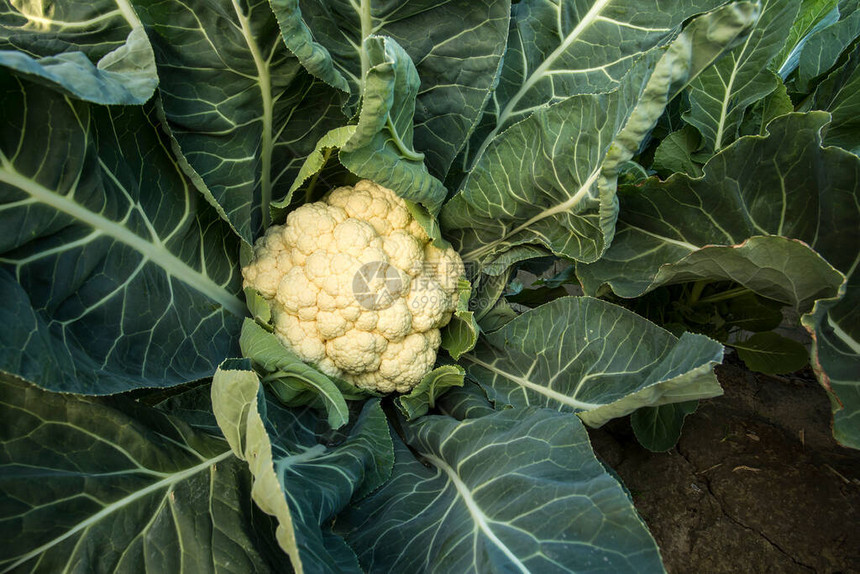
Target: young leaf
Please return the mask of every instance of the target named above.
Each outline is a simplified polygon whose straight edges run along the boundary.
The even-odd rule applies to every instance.
[[[434,408],[437,400],[452,387],[461,387],[464,382],[465,370],[459,365],[445,364],[434,369],[422,378],[420,382],[409,394],[401,396],[397,400],[398,406],[407,420],[413,420],[427,413],[429,409]]]
[[[340,110],[341,94],[305,72],[298,60],[288,53],[267,0],[234,0],[214,3],[202,0],[134,0],[155,52],[164,114],[177,151],[195,183],[246,243],[252,243],[261,230],[270,224],[269,203],[284,194],[291,179],[322,136],[346,120]]]
[[[5,2],[0,5],[0,64],[22,78],[45,85],[70,96],[98,104],[117,104],[142,105],[151,98],[158,83],[158,79],[153,52],[143,27],[129,2],[112,0],[92,0],[88,2],[43,3],[39,2]]]
[[[492,90],[507,38],[510,7],[510,0],[460,0],[396,3],[373,0],[348,1],[344,0],[270,0],[281,27],[285,43],[312,75],[351,95],[351,111],[363,93],[364,77],[372,66],[368,52],[362,49],[370,35],[390,37],[396,41],[416,64],[421,83],[414,123],[416,148],[425,153],[427,166],[433,176],[443,178],[472,131]]]
[[[682,173],[694,177],[700,177],[702,173],[701,165],[693,159],[693,155],[699,147],[701,139],[697,131],[692,126],[684,126],[683,128],[670,134],[660,142],[655,152],[652,168],[663,178],[667,178],[675,173]]]
[[[245,312],[237,266],[239,242],[182,173],[157,122],[153,107],[107,107],[85,104],[0,72],[0,119],[5,127],[0,145],[0,290],[8,298],[0,313],[9,326],[0,333],[0,367],[52,390],[90,394],[110,394],[140,387],[166,387],[210,376],[215,364],[237,351],[236,336]]]
[[[405,199],[423,204],[432,213],[437,213],[447,193],[441,182],[429,174],[423,162],[424,155],[413,149],[413,122],[417,95],[420,82],[416,69],[406,52],[391,38],[373,36],[366,38],[364,47],[368,60],[361,110],[354,134],[344,143],[338,156],[341,163],[354,174],[389,188]]]
[[[485,335],[474,350],[463,357],[469,376],[480,383],[496,406],[509,405],[516,407],[536,405],[578,413],[588,425],[600,426],[610,419],[626,415],[641,407],[716,396],[722,393],[711,368],[722,360],[722,346],[704,336],[686,333],[679,339],[635,314],[615,305],[587,297],[568,297],[559,299],[522,314],[497,331]]]
[[[617,572],[663,572],[656,546],[623,490],[594,457],[584,427],[575,416],[535,407],[512,409],[461,422],[446,416],[428,416],[403,426],[409,448],[396,441],[394,476],[380,490],[338,516],[335,529],[346,537],[366,570],[385,572],[415,572],[435,570],[443,572],[579,572],[597,568]]]
[[[5,571],[64,570],[142,572],[211,571],[213,564],[232,564],[235,570],[280,573],[290,566],[284,554],[271,551],[272,526],[253,517],[249,471],[223,440],[191,429],[184,421],[121,397],[98,399],[48,392],[0,373],[0,533],[5,541],[0,550],[0,567]]]
[[[782,336],[774,332],[770,331],[755,334],[744,340],[730,343],[749,369],[754,371],[771,374],[785,374],[799,370],[808,364],[809,358],[806,348],[800,343]]]
[[[333,571],[338,572],[360,572],[355,556],[342,539],[329,532],[330,520],[354,497],[361,497],[378,487],[388,478],[393,462],[392,447],[386,419],[377,400],[370,399],[357,415],[354,424],[340,433],[327,432],[311,409],[285,409],[266,397],[256,374],[240,361],[226,361],[216,373],[212,385],[213,408],[219,424],[236,456],[249,464],[254,481],[252,495],[254,502],[266,513],[276,517],[278,522],[277,536],[280,547],[289,555],[295,572]]]
[[[328,416],[328,424],[333,428],[339,428],[348,422],[349,410],[343,395],[336,385],[325,375],[304,362],[285,347],[274,334],[266,330],[253,320],[245,318],[240,337],[240,347],[243,355],[268,373],[263,379],[269,383],[275,395],[287,406],[302,406],[308,404],[322,404]]]
[[[671,404],[662,405],[655,407],[643,407],[634,412],[631,416],[631,424],[637,439],[642,446],[653,452],[665,452],[674,447],[680,437],[685,418],[696,411],[699,401],[688,401]]]
[[[473,311],[469,310],[472,291],[469,281],[461,278],[458,285],[458,305],[449,324],[442,329],[441,347],[448,351],[451,356],[456,362],[462,354],[473,349],[477,341],[480,331]]]

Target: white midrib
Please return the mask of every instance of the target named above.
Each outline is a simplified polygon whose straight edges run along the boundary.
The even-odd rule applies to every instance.
[[[262,102],[261,174],[261,202],[262,222],[264,229],[271,224],[269,206],[272,200],[272,182],[271,178],[272,166],[272,157],[274,149],[274,130],[273,126],[274,106],[270,71],[268,63],[264,58],[254,37],[249,20],[243,13],[236,0],[232,0],[233,5],[242,30],[243,35],[251,53],[256,67]]]
[[[245,307],[242,302],[208,277],[187,265],[164,247],[153,243],[135,234],[126,228],[102,216],[91,211],[71,200],[44,187],[19,173],[10,164],[3,164],[0,168],[0,181],[21,189],[39,202],[65,213],[109,237],[132,248],[161,268],[169,275],[176,278],[221,305],[232,314],[240,317],[245,315]]]
[[[359,47],[362,71],[361,72],[360,94],[363,96],[365,88],[365,84],[370,65],[369,60],[369,56],[367,52],[364,48],[364,42],[373,32],[372,16],[370,0],[362,0],[358,8],[361,28],[361,39]]]
[[[851,349],[853,353],[860,355],[860,342],[856,340],[850,335],[837,323],[828,315],[827,322],[830,327],[833,331],[835,336],[837,337]]]
[[[142,24],[137,15],[134,9],[131,5],[128,0],[115,0],[117,5],[123,16],[133,29],[142,28]]]
[[[740,66],[737,62],[741,62],[752,38],[754,34],[750,33],[745,41],[734,66],[728,82],[726,88],[723,100],[721,106],[720,116],[715,137],[714,153],[721,149],[724,129],[728,111],[728,107],[731,96],[733,86],[737,72]]]
[[[495,534],[490,527],[489,520],[475,501],[468,487],[460,478],[454,469],[443,460],[433,455],[424,455],[424,459],[444,471],[456,489],[459,495],[463,500],[475,523],[481,531],[495,546],[499,548],[520,571],[527,574],[531,572],[520,560]]]
[[[471,260],[481,256],[491,251],[495,246],[511,237],[512,237],[539,221],[557,214],[565,212],[573,208],[588,195],[591,188],[601,173],[601,169],[599,168],[593,172],[576,193],[564,202],[543,211],[528,220],[511,231],[503,235],[502,237],[463,255],[463,259],[467,259]]]
[[[564,40],[535,70],[523,84],[498,116],[496,126],[485,139],[475,156],[475,160],[479,159],[489,144],[511,115],[519,102],[547,72],[555,62],[583,33],[601,14],[601,13],[612,0],[598,0],[594,4],[573,30],[566,36]]]
[[[587,403],[535,383],[527,379],[506,371],[500,369],[491,364],[485,362],[470,354],[464,354],[462,357],[486,369],[548,398],[576,409],[587,411],[595,409],[604,406],[603,404]]]
[[[76,525],[60,536],[26,554],[5,569],[3,573],[13,570],[20,565],[35,557],[81,531],[87,528],[122,508],[159,490],[165,489],[213,466],[219,462],[228,458],[233,455],[232,449],[227,451],[196,466],[183,470],[134,493],[105,506],[102,510]]]

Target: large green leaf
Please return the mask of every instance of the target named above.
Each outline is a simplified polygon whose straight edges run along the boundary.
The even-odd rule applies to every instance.
[[[817,302],[812,312],[802,318],[802,322],[813,336],[812,364],[821,383],[830,393],[834,413],[833,428],[834,437],[843,445],[860,449],[860,364],[860,250],[856,236],[858,223],[854,227],[845,231],[854,232],[854,243],[846,243],[846,252],[854,251],[854,259],[848,270],[848,278],[842,296]],[[847,204],[843,207],[856,215],[855,223],[860,221],[860,201],[855,200],[855,204]]]
[[[839,5],[840,19],[831,25],[817,31],[811,35],[800,54],[796,80],[799,91],[806,92],[811,82],[817,77],[829,71],[836,63],[842,52],[860,36],[860,4],[855,0],[843,0]]]
[[[269,222],[269,202],[285,194],[305,158],[312,152],[316,143],[327,131],[344,123],[338,91],[311,77],[287,50],[267,0],[227,0],[216,2],[201,0],[133,0],[155,51],[164,111],[177,148],[186,161],[185,167],[196,183],[245,241],[250,243]]]
[[[426,154],[427,165],[433,175],[442,178],[471,133],[492,90],[507,37],[510,8],[510,0],[410,0],[406,3],[378,0],[270,0],[288,47],[312,74],[333,86],[350,93],[353,106],[362,94],[366,74],[372,66],[370,54],[361,48],[371,35],[388,36],[400,44],[417,67],[421,82],[415,117],[415,146]]]
[[[786,40],[782,48],[773,60],[773,69],[777,70],[784,81],[799,65],[800,55],[808,39],[819,30],[831,25],[839,19],[838,0],[801,0],[801,4],[797,15],[790,29]]]
[[[601,203],[596,183],[609,147],[634,107],[643,83],[636,88],[597,95],[577,96],[536,112],[528,119],[512,127],[492,143],[464,182],[463,189],[446,204],[441,213],[441,222],[446,235],[465,260],[487,264],[509,251],[511,256],[498,266],[498,272],[520,259],[537,255],[528,244],[539,243],[548,247],[555,253],[579,260],[594,261],[606,247],[606,235],[602,226]]]
[[[737,47],[694,80],[689,89],[691,109],[683,118],[699,130],[703,138],[704,152],[710,155],[723,148],[738,137],[738,131],[745,111],[749,106],[774,90],[778,84],[778,75],[767,66],[783,46],[798,10],[800,0],[763,0],[761,14],[755,27],[743,44]]]
[[[595,261],[612,238],[617,207],[614,194],[618,166],[631,157],[657,121],[669,100],[747,30],[757,13],[755,5],[742,3],[696,18],[668,49],[653,50],[631,71],[617,90],[608,94],[575,96],[537,111],[521,122],[512,126],[490,143],[462,184],[462,189],[444,208],[441,222],[465,259],[494,267],[484,271],[492,273],[519,260],[536,256],[536,243],[559,255],[581,261]]]
[[[49,2],[30,0],[4,0],[0,5],[0,64],[29,80],[47,85],[68,95],[99,104],[143,104],[151,97],[158,83],[153,52],[137,16],[127,0],[66,0],[62,2]]]
[[[238,331],[245,308],[241,299],[237,265],[239,241],[184,176],[170,154],[169,146],[155,119],[153,107],[103,107],[87,105],[2,73],[0,77],[0,114],[4,127],[0,142],[0,289],[5,294],[2,315],[9,320],[0,334],[0,369],[23,376],[49,389],[91,394],[110,394],[138,387],[169,386],[209,376],[224,357],[236,351]]]
[[[637,315],[618,306],[588,297],[568,297],[559,299],[518,316],[500,329],[484,336],[474,350],[462,357],[469,376],[480,383],[496,406],[510,405],[517,407],[537,405],[579,414],[588,425],[599,426],[611,419],[626,415],[642,407],[716,396],[723,393],[713,373],[713,366],[722,360],[722,346],[707,337],[685,333],[680,339]]]
[[[408,447],[397,441],[393,477],[380,490],[338,516],[335,528],[346,536],[367,572],[583,572],[598,571],[642,573],[663,572],[657,548],[621,486],[608,474],[593,455],[585,429],[576,417],[536,407],[503,411],[460,422],[448,416],[429,416],[403,426]]]
[[[595,293],[605,283],[622,297],[636,297],[661,285],[704,279],[731,279],[764,296],[794,305],[798,310],[807,311],[816,299],[833,296],[853,263],[860,232],[856,181],[860,180],[860,158],[837,148],[821,148],[821,133],[829,118],[824,112],[790,114],[771,121],[767,137],[745,137],[715,156],[704,167],[705,176],[697,179],[678,174],[665,181],[650,179],[640,186],[620,189],[621,211],[614,243],[600,262],[579,266],[578,274],[587,293]]]
[[[856,273],[860,240],[860,158],[836,147],[822,147],[822,134],[830,117],[824,112],[785,115],[770,122],[767,137],[743,137],[710,160],[699,180],[678,174],[664,182],[652,178],[636,189],[625,189],[620,195],[622,208],[615,242],[599,263],[580,266],[578,273],[586,292],[593,293],[606,283],[619,295],[633,298],[661,285],[697,280],[733,280],[766,297],[789,303],[805,313],[815,304],[814,316],[803,319],[815,339],[813,362],[823,385],[834,393],[835,436],[845,444],[860,445],[860,425],[855,418],[860,411],[857,342],[860,336],[856,331]],[[839,303],[839,295],[847,289],[845,302]]]
[[[332,518],[346,506],[353,497],[360,498],[380,486],[389,476],[393,461],[392,445],[387,422],[377,399],[368,400],[354,415],[353,424],[336,434],[310,409],[286,409],[266,397],[257,376],[244,361],[227,361],[217,370],[212,387],[213,408],[219,424],[236,456],[248,462],[254,479],[253,499],[263,511],[276,517],[279,523],[277,535],[281,548],[288,553],[297,572],[360,572],[355,556],[343,540],[330,532]]]
[[[811,99],[811,104],[816,109],[826,110],[831,113],[831,120],[824,135],[824,144],[829,145],[835,145],[852,152],[856,155],[860,155],[860,46],[857,46],[843,64],[836,69],[823,81],[819,84]]]
[[[196,572],[205,573],[284,572],[289,562],[275,546],[272,523],[256,512],[250,501],[251,478],[245,464],[235,458],[224,440],[192,430],[184,421],[123,398],[95,399],[47,392],[5,375],[0,376],[0,535],[4,541],[0,550],[0,567],[5,572]]]
[[[490,146],[498,134],[546,105],[559,102],[571,96],[582,94],[605,93],[619,88],[623,78],[645,52],[671,38],[680,24],[695,14],[714,8],[722,3],[715,0],[647,0],[634,3],[608,0],[539,0],[517,3],[512,8],[511,31],[499,82],[480,124],[462,160],[465,168],[470,168]]]

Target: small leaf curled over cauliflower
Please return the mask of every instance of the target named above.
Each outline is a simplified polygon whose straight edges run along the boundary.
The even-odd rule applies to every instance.
[[[452,248],[443,250],[432,245],[426,232],[411,215],[404,201],[390,190],[365,179],[354,186],[335,188],[321,201],[304,205],[289,214],[285,225],[273,226],[256,242],[253,259],[243,270],[245,287],[254,288],[271,304],[276,335],[287,348],[328,375],[339,377],[356,386],[385,393],[410,391],[433,366],[441,338],[439,329],[447,324],[456,308],[458,280],[464,271],[462,260]]]

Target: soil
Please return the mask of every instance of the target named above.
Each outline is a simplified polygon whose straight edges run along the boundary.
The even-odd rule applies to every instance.
[[[639,446],[626,419],[589,432],[597,454],[621,476],[662,551],[666,568],[671,574],[764,573],[860,573],[860,451],[840,447],[831,436],[829,399],[808,370],[788,377],[775,377],[748,372],[736,358],[730,357],[716,370],[726,395],[702,402],[697,412],[688,417],[678,446],[665,453],[652,453]]]

